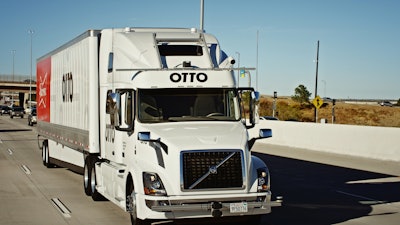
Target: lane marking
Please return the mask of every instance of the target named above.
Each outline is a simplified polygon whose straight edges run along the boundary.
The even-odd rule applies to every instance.
[[[21,167],[25,174],[30,175],[31,174],[31,170],[25,165],[21,165]]]
[[[10,156],[11,154],[12,156],[13,152],[11,149],[7,149]]]
[[[71,218],[71,211],[57,198],[52,198],[51,200],[54,206],[56,206],[56,207],[61,214],[66,218]]]
[[[400,177],[397,177],[391,176],[389,177],[373,179],[362,180],[350,181],[346,182],[346,184],[374,184],[389,183],[393,183],[400,182]]]
[[[359,198],[365,200],[367,200],[369,202],[373,202],[375,204],[387,204],[387,202],[374,199],[364,196],[350,193],[337,190],[337,192],[348,196]]]

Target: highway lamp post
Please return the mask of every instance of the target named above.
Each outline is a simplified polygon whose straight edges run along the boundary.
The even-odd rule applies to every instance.
[[[248,87],[251,87],[251,76],[250,71],[246,71],[245,69],[245,76],[247,73],[248,77]]]
[[[256,45],[256,91],[258,91],[258,60],[259,56],[258,58],[259,52],[258,53],[259,47],[259,32],[257,29]]]
[[[238,59],[237,74],[238,72],[237,77],[237,87],[239,87],[239,83],[240,73],[240,53],[238,52],[234,52],[238,55]]]
[[[201,0],[200,3],[200,30],[203,34],[204,30],[204,0]]]
[[[15,58],[16,50],[12,50],[11,52],[13,60],[12,73],[12,82],[14,82],[14,78],[15,64]],[[13,100],[14,93],[12,92],[11,91],[12,95],[11,93],[12,98],[11,105],[12,107],[14,104],[14,98]]]
[[[27,31],[30,36],[30,80],[29,97],[29,107],[31,111],[32,109],[32,41],[34,32],[35,31],[31,29]]]

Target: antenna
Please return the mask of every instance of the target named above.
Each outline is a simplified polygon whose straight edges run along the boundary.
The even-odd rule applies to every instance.
[[[199,1],[201,2],[200,5],[200,31],[203,32],[204,30],[204,0]]]

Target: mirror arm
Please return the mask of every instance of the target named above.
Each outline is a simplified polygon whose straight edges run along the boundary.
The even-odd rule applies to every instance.
[[[258,138],[253,138],[248,141],[248,146],[250,152],[251,150],[257,139]]]

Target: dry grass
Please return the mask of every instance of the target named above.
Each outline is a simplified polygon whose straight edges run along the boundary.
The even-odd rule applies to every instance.
[[[337,102],[335,106],[335,123],[340,124],[362,125],[371,126],[394,127],[400,127],[400,107],[383,107],[377,104],[376,105],[356,104],[349,104],[342,102]],[[296,120],[306,122],[314,121],[314,106],[302,106],[294,102],[289,98],[278,98],[277,103],[277,110],[279,119],[284,120]],[[273,99],[268,97],[264,98],[261,98],[260,105],[260,115],[272,115],[272,111]],[[332,102],[318,109],[318,119],[325,118],[330,124],[332,121]]]

